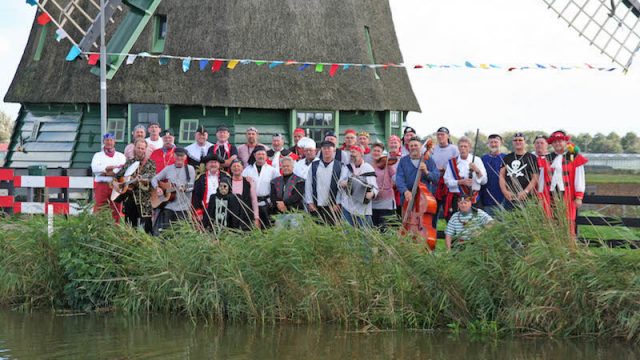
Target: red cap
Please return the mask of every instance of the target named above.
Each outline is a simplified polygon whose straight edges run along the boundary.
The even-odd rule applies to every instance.
[[[347,129],[344,133],[344,135],[350,134],[357,135],[357,132],[355,130],[351,129]]]
[[[357,146],[353,146],[349,149],[352,151],[360,151],[358,152],[364,153],[364,151],[361,147]]]
[[[300,128],[296,128],[293,133],[296,134],[300,133],[304,135],[305,134],[306,134],[304,129]]]
[[[549,144],[551,144],[556,141],[568,141],[570,140],[570,136],[569,136],[563,131],[559,130],[552,133],[547,140]]]

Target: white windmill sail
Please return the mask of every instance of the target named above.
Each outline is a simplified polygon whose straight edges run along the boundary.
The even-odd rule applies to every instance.
[[[564,20],[567,24],[578,32],[580,36],[585,38],[603,54],[610,58],[613,62],[628,70],[632,63],[635,54],[640,48],[640,0],[542,0],[547,4],[548,8],[554,11],[560,19]]]

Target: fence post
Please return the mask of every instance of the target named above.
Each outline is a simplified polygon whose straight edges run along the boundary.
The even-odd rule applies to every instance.
[[[47,226],[48,238],[51,239],[54,229],[54,207],[52,204],[48,204],[47,207],[48,224]]]

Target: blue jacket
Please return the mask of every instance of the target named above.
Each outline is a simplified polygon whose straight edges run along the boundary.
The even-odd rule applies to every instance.
[[[396,175],[396,184],[397,188],[400,193],[402,201],[404,201],[404,192],[408,190],[411,191],[415,180],[418,169],[412,162],[410,156],[403,156],[398,163]],[[432,194],[436,193],[437,185],[441,175],[433,159],[429,158],[426,163],[429,172],[428,176],[423,174],[421,180],[427,187]]]
[[[488,180],[486,185],[482,186],[480,194],[481,201],[484,206],[492,206],[500,204],[504,201],[504,196],[500,188],[499,181],[499,176],[505,154],[500,154],[497,156],[493,156],[486,154],[481,157],[487,172]]]

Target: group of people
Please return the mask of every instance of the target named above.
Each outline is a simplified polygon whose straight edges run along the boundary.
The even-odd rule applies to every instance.
[[[342,144],[334,131],[327,131],[319,143],[307,136],[303,128],[294,129],[292,146],[286,149],[283,134],[272,134],[270,146],[260,143],[259,130],[252,126],[245,131],[246,142],[237,147],[229,142],[230,132],[226,126],[219,126],[215,133],[215,142],[209,142],[208,130],[201,126],[196,130],[194,143],[184,148],[175,146],[175,135],[171,129],[162,130],[156,122],[147,127],[139,125],[133,131],[133,142],[120,154],[115,148],[116,142],[112,134],[103,135],[103,149],[93,156],[92,170],[95,175],[95,209],[109,206],[116,222],[122,217],[130,224],[157,235],[177,221],[184,220],[195,221],[207,229],[231,228],[244,230],[272,227],[274,216],[304,210],[330,226],[343,221],[355,227],[376,227],[384,231],[393,217],[402,218],[402,204],[418,196],[415,185],[420,181],[437,200],[438,210],[433,217],[433,228],[440,216],[447,220],[446,243],[448,248],[469,238],[474,230],[489,223],[498,208],[511,209],[536,196],[550,217],[555,193],[565,200],[568,220],[574,222],[576,209],[580,207],[585,185],[584,166],[587,160],[568,145],[569,137],[562,131],[556,131],[550,137],[538,136],[535,140],[535,153],[528,152],[525,135],[517,133],[512,137],[514,151],[509,154],[500,153],[503,139],[498,135],[489,136],[490,153],[480,157],[472,153],[472,140],[464,136],[452,145],[448,128],[438,128],[435,145],[429,146],[419,138],[413,128],[405,127],[402,137],[391,135],[386,144],[371,141],[366,131],[345,130]],[[548,154],[549,144],[555,150]]]

